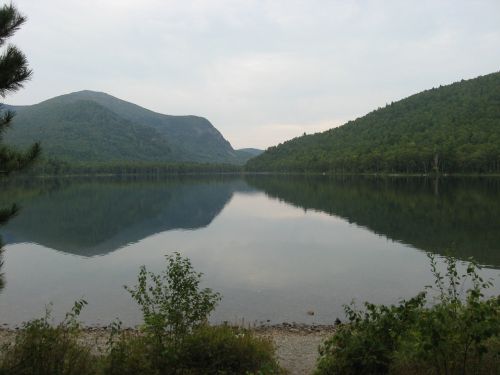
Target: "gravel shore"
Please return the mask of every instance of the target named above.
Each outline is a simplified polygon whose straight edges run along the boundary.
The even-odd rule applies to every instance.
[[[257,336],[266,338],[272,340],[276,347],[277,356],[282,367],[288,370],[291,375],[298,375],[311,374],[314,369],[318,354],[318,347],[323,341],[334,333],[336,327],[328,325],[308,325],[283,323],[277,325],[256,327],[252,329]],[[85,343],[92,346],[97,354],[101,352],[105,346],[110,332],[106,328],[94,327],[88,327],[83,330],[82,339]],[[14,329],[0,329],[0,346],[13,342],[17,331]]]

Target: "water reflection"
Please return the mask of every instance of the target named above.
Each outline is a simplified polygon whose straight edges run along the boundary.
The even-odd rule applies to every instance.
[[[267,195],[304,209],[312,209],[335,215],[393,240],[408,244],[416,248],[441,254],[451,254],[466,260],[471,256],[484,265],[500,266],[500,179],[488,178],[401,178],[347,177],[339,178],[317,177],[251,176],[245,179],[251,186],[264,191]]]
[[[88,181],[60,180],[38,180],[10,186],[2,194],[3,199],[17,202],[23,207],[22,214],[11,220],[3,232],[9,244],[25,242],[36,243],[60,251],[85,256],[103,255],[157,233],[177,229],[191,230],[206,227],[219,214],[235,192],[249,190],[244,181],[232,178],[188,178],[179,179],[153,180],[98,180]]]
[[[3,252],[4,252],[2,239],[0,236],[0,292],[1,292],[5,285],[5,279],[4,274],[2,270],[3,266]]]
[[[7,243],[33,242],[60,251],[85,256],[102,255],[157,233],[177,229],[199,229],[209,225],[229,201],[235,192],[263,191],[269,196],[307,210],[313,209],[337,216],[391,239],[424,250],[442,254],[451,253],[463,259],[473,257],[482,264],[500,267],[500,179],[456,178],[427,179],[423,178],[371,178],[349,177],[345,178],[266,176],[247,176],[244,180],[239,178],[188,177],[163,180],[121,180],[113,179],[86,181],[48,179],[16,183],[3,187],[0,206],[13,201],[20,203],[23,208],[22,214],[12,219],[2,231]]]
[[[473,256],[482,263],[499,266],[500,222],[500,200],[498,179],[396,179],[247,176],[243,178],[230,177],[210,178],[194,177],[162,180],[118,179],[80,180],[41,180],[18,182],[2,186],[0,207],[18,201],[24,209],[1,230],[7,243],[4,270],[8,283],[0,297],[1,323],[15,324],[40,316],[46,303],[53,301],[58,311],[67,311],[75,299],[83,296],[90,302],[82,317],[86,323],[107,324],[117,316],[129,326],[140,323],[140,314],[122,285],[134,285],[138,268],[144,264],[152,271],[160,272],[164,254],[178,251],[192,260],[196,269],[204,273],[206,285],[222,293],[224,298],[214,317],[218,322],[242,317],[249,320],[293,321],[330,323],[342,314],[342,305],[352,300],[391,303],[414,295],[432,281],[427,256],[414,248],[442,252],[451,247],[464,259]],[[498,278],[498,270],[488,269],[485,276]],[[307,310],[315,310],[314,317],[307,315]]]
[[[0,208],[0,227],[4,226],[17,212],[19,210],[15,204],[9,206],[11,207]],[[1,234],[0,237],[0,292],[5,286],[5,279],[3,271],[2,273],[3,263],[4,244]]]

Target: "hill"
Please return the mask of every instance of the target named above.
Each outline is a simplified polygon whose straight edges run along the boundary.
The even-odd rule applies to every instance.
[[[35,141],[41,141],[45,157],[72,162],[121,162],[125,161],[144,162],[205,162],[242,164],[250,157],[236,152],[229,143],[207,119],[195,116],[175,116],[160,114],[100,92],[82,91],[56,97],[35,105],[27,106],[10,106],[16,113],[11,130],[6,133],[6,142],[23,148]]]
[[[347,172],[395,172],[399,173],[460,172],[500,172],[500,72],[425,91],[381,108],[342,126],[320,133],[299,137],[274,147],[270,147],[266,152],[247,163],[247,169],[253,171],[328,172],[340,173]]]
[[[240,158],[245,160],[249,160],[249,159],[257,156],[263,153],[265,151],[263,150],[262,150],[254,148],[242,148],[244,149],[240,149],[236,150],[237,156],[238,154]]]

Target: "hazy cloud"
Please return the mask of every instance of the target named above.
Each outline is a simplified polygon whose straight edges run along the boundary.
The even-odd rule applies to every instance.
[[[9,103],[31,104],[59,94],[85,89],[103,91],[160,112],[171,114],[195,114],[207,117],[235,147],[267,147],[298,135],[326,129],[424,89],[500,70],[500,1],[347,1],[309,0],[305,1],[195,0],[143,0],[139,1],[117,0],[17,0],[16,4],[30,19],[13,40],[27,55],[35,74],[33,80],[19,93],[8,98]]]

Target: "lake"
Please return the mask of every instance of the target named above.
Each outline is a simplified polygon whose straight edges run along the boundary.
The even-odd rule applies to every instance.
[[[394,303],[414,295],[432,282],[427,252],[441,256],[449,253],[463,260],[473,257],[484,266],[483,275],[500,283],[500,178],[416,178],[243,176],[196,177],[186,176],[179,178],[149,179],[145,178],[43,179],[11,181],[1,186],[0,207],[16,202],[22,207],[21,213],[0,230],[5,246],[2,269],[5,286],[0,292],[0,324],[15,326],[26,320],[42,316],[49,302],[55,318],[61,318],[75,300],[84,297],[89,303],[81,317],[85,324],[107,325],[117,316],[128,326],[140,323],[139,311],[122,285],[135,285],[138,268],[143,265],[158,273],[164,264],[164,255],[177,251],[190,258],[196,270],[204,273],[203,284],[222,293],[223,299],[212,317],[214,322],[277,323],[283,322],[330,323],[343,315],[343,305],[355,301],[359,305],[366,300],[377,303]],[[498,286],[488,292],[492,294],[500,293]]]

